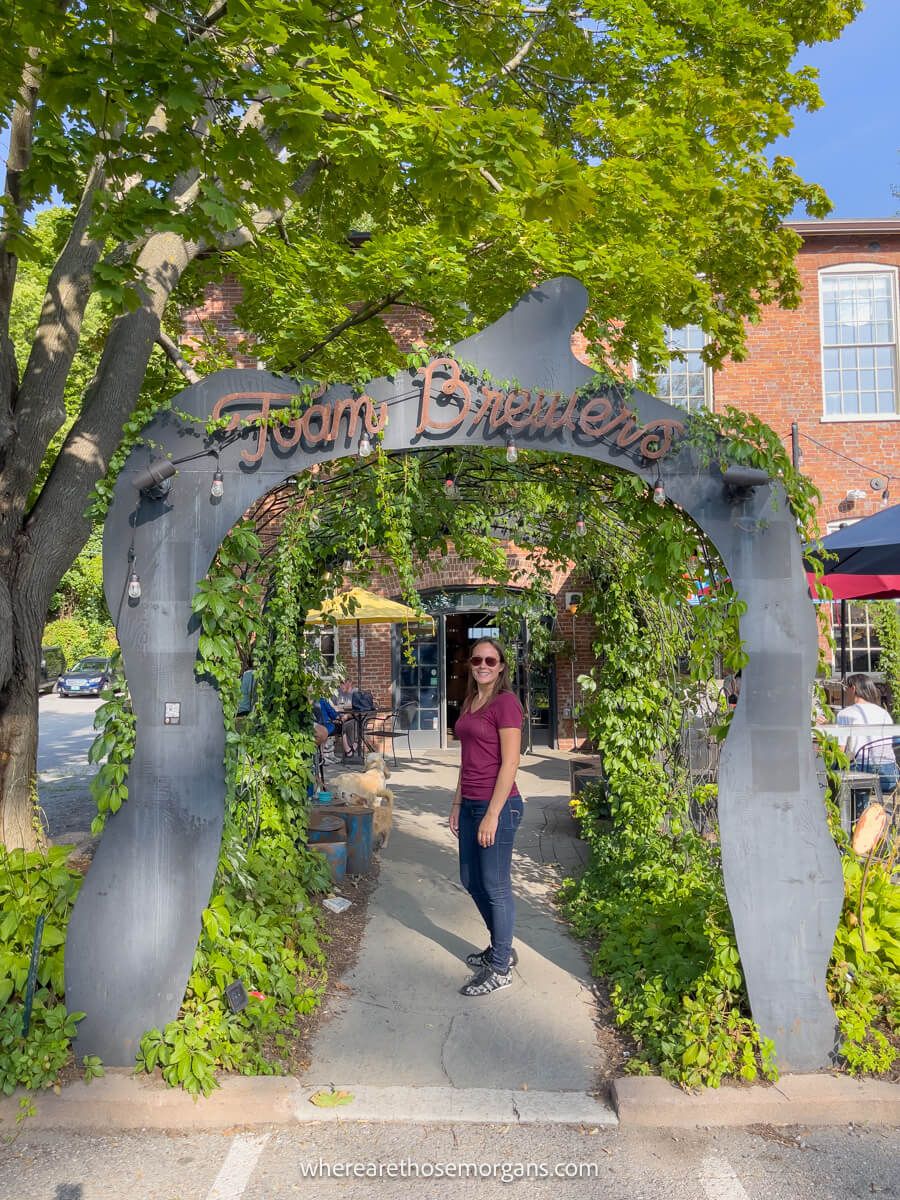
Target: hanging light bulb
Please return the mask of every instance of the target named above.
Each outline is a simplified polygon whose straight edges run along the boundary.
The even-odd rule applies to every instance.
[[[358,449],[358,454],[360,458],[368,457],[372,452],[372,444],[368,435],[364,430],[361,436]]]
[[[315,531],[319,529],[321,524],[321,519],[317,510],[311,510],[309,517],[308,526],[311,531]]]
[[[127,588],[128,599],[136,601],[141,598],[142,590],[140,579],[136,571],[132,570],[129,577]]]
[[[221,499],[224,494],[224,481],[221,469],[218,466],[215,471],[210,489],[210,497],[213,499]]]
[[[458,494],[458,490],[456,482],[453,476],[448,473],[444,481],[444,487],[445,495],[450,498],[455,498]]]
[[[321,469],[321,464],[318,462],[314,462],[310,468],[311,474],[315,477],[319,476]]]
[[[354,561],[350,558],[346,558],[343,563],[343,572],[348,573],[353,570],[354,566]]]
[[[518,451],[515,445],[514,439],[510,437],[507,441],[506,454],[506,461],[510,464],[515,464],[518,459]]]
[[[664,485],[660,475],[658,475],[653,490],[652,496],[653,502],[659,506],[663,506],[666,502],[666,493]]]
[[[587,525],[583,513],[579,513],[575,523],[575,532],[577,536],[582,537],[586,536],[587,530]]]

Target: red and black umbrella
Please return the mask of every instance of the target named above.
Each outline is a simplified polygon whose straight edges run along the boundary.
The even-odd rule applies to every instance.
[[[807,571],[811,586],[818,578],[830,588],[835,599],[844,600],[855,599],[868,600],[900,598],[900,505],[895,505],[867,518],[854,522],[822,539],[822,550],[831,556],[824,560],[821,578]]]

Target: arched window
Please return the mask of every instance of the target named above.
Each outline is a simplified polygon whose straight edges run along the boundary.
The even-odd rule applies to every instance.
[[[819,275],[823,375],[824,419],[862,419],[898,415],[897,292],[897,270],[882,264],[850,263],[823,269]]]

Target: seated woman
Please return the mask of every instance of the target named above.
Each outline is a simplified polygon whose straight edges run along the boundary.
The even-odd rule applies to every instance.
[[[848,740],[847,749],[851,756],[851,770],[878,774],[883,795],[892,792],[898,785],[898,767],[891,739],[863,733],[864,727],[874,725],[890,725],[894,722],[891,715],[880,703],[880,695],[874,681],[864,674],[855,674],[848,677],[846,685],[847,705],[838,712],[836,724],[855,728],[853,734]]]

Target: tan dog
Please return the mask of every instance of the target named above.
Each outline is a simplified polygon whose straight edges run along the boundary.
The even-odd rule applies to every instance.
[[[365,761],[365,770],[356,772],[343,772],[333,777],[329,782],[329,788],[335,794],[343,793],[361,801],[373,809],[373,839],[377,849],[387,845],[392,824],[394,794],[386,785],[386,779],[390,774],[390,769],[381,754],[369,754]]]

